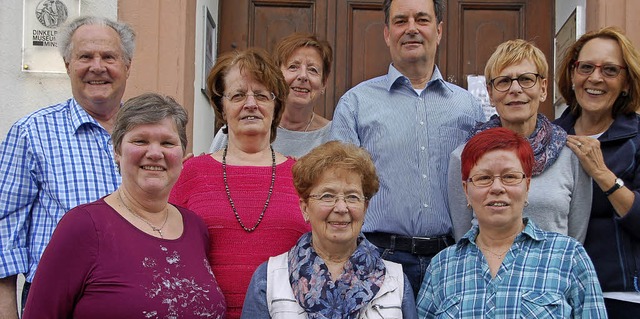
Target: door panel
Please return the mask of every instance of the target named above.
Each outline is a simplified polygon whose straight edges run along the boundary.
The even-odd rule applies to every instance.
[[[314,5],[311,3],[304,5],[297,5],[283,4],[276,6],[271,3],[251,3],[249,13],[250,30],[249,37],[249,41],[252,45],[264,48],[271,52],[275,46],[279,39],[295,32],[312,32],[314,29]]]
[[[336,31],[335,54],[335,88],[334,103],[325,105],[325,114],[331,118],[335,105],[341,96],[350,88],[365,80],[387,73],[388,67],[391,60],[388,49],[384,41],[383,33],[384,25],[384,15],[381,2],[347,0],[338,2],[336,23],[338,27]]]
[[[467,87],[466,76],[472,74],[484,75],[484,68],[488,59],[498,45],[506,40],[520,38],[534,42],[546,55],[550,67],[548,78],[553,79],[553,37],[553,20],[555,4],[553,0],[503,0],[499,1],[479,0],[447,0],[447,14],[444,26],[441,57],[439,65],[446,79],[463,87]],[[553,119],[554,115],[551,97],[541,104],[539,111]],[[548,97],[553,96],[553,84],[548,83]]]

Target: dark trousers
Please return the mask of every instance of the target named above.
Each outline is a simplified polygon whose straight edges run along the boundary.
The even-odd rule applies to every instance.
[[[404,274],[406,275],[410,282],[414,293],[414,297],[416,299],[428,266],[431,260],[436,255],[417,255],[407,252],[382,248],[378,247],[378,249],[383,259],[397,263],[402,265]]]
[[[604,299],[608,317],[610,319],[626,319],[635,318],[640,315],[640,303],[635,303],[618,300],[605,298]]]
[[[20,313],[22,314],[24,311],[29,291],[31,284],[31,283],[25,281],[24,283],[22,292],[21,297],[21,309]]]

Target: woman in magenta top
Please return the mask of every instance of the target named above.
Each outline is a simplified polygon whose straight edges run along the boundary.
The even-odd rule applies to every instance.
[[[211,243],[209,260],[227,302],[227,318],[239,318],[247,289],[254,270],[271,256],[279,255],[294,245],[301,235],[309,231],[310,227],[304,222],[299,206],[299,199],[293,185],[292,168],[295,161],[274,151],[270,144],[276,139],[276,130],[284,109],[284,102],[289,92],[285,79],[266,52],[258,49],[249,49],[244,51],[228,53],[219,57],[207,80],[207,89],[216,117],[227,125],[228,143],[221,151],[196,157],[185,162],[183,171],[170,196],[171,202],[188,208],[203,218],[208,227]]]
[[[187,141],[186,133],[187,115],[183,108],[172,99],[156,94],[143,94],[126,102],[118,113],[112,136],[115,158],[122,176],[122,184],[115,192],[95,202],[79,206],[68,212],[59,223],[43,255],[29,293],[23,318],[225,318],[226,304],[206,257],[209,242],[205,224],[192,212],[168,203],[169,192],[180,174]]]

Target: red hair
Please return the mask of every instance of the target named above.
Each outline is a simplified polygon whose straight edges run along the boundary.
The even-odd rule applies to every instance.
[[[467,142],[461,155],[461,165],[462,179],[466,181],[469,177],[470,171],[477,163],[480,158],[485,154],[492,151],[501,150],[513,151],[519,159],[524,171],[525,175],[529,177],[531,176],[534,163],[533,151],[529,142],[517,133],[509,129],[498,127],[486,130],[479,133],[474,136]]]

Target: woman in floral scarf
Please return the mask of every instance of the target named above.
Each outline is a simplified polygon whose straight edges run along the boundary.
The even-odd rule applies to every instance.
[[[293,167],[294,183],[300,198],[300,205],[305,221],[311,224],[312,231],[302,236],[289,252],[271,258],[255,271],[247,292],[242,314],[243,318],[417,318],[415,303],[410,284],[403,274],[401,265],[381,259],[375,246],[365,239],[360,233],[369,199],[378,191],[379,185],[374,165],[368,153],[354,145],[333,141],[317,147],[298,161]]]
[[[585,240],[591,204],[591,179],[582,168],[576,155],[566,146],[567,134],[563,129],[552,123],[543,115],[538,113],[539,104],[547,98],[547,81],[548,65],[543,52],[532,43],[521,39],[507,41],[499,45],[488,61],[484,71],[490,98],[498,113],[487,122],[479,124],[471,133],[470,137],[482,131],[496,127],[507,128],[526,138],[530,143],[534,153],[534,163],[528,200],[525,204],[523,215],[531,219],[544,230],[556,232],[573,237],[581,242]],[[451,155],[448,174],[448,190],[450,213],[454,230],[454,236],[457,241],[471,228],[474,212],[465,198],[462,186],[460,158],[464,144],[455,150]]]

